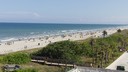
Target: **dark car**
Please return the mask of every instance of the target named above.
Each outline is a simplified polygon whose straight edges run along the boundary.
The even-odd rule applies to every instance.
[[[123,66],[117,66],[117,70],[125,71],[125,67]]]

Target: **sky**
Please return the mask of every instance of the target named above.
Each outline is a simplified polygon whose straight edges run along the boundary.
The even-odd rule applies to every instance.
[[[39,23],[86,23],[91,24],[89,23],[98,24],[128,24],[128,0],[0,0],[0,22],[22,22]]]

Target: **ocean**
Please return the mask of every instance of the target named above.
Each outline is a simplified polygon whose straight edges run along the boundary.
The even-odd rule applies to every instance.
[[[0,23],[0,40],[1,42],[5,41],[14,40],[25,38],[38,37],[44,36],[55,35],[65,34],[78,32],[81,31],[94,30],[99,29],[112,28],[122,26],[124,25],[108,24],[67,24],[51,23]]]

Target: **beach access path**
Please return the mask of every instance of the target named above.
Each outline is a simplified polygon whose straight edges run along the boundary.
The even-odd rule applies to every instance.
[[[111,64],[107,67],[105,68],[107,69],[116,70],[117,66],[124,66],[125,67],[125,71],[128,71],[128,52],[124,52],[122,55]]]

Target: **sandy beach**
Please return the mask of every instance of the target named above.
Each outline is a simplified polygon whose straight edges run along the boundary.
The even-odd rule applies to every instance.
[[[80,32],[68,34],[63,35],[49,36],[45,37],[31,38],[25,39],[21,39],[14,41],[9,41],[0,43],[0,54],[4,54],[18,51],[27,50],[35,48],[40,48],[44,47],[50,43],[56,42],[58,41],[69,40],[73,41],[78,40],[82,40],[86,39],[90,37],[96,38],[97,37],[102,37],[103,31],[104,30],[95,30],[97,31],[92,31]],[[110,35],[114,33],[118,31],[117,30],[116,27],[115,29],[106,29],[106,30],[109,36]],[[123,28],[122,29],[123,31]]]

